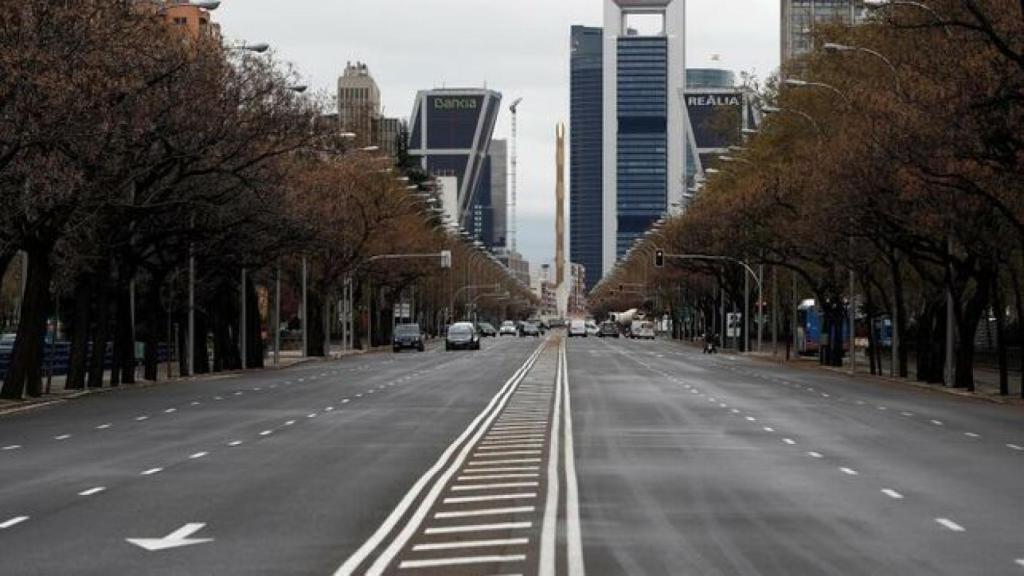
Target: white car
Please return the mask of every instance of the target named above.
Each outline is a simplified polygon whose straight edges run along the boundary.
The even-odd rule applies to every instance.
[[[586,322],[582,320],[572,320],[569,325],[568,330],[568,337],[588,337],[588,332]]]
[[[586,325],[587,336],[598,336],[600,331],[599,327],[593,322],[587,322]]]
[[[499,335],[502,336],[510,335],[511,336],[518,336],[518,329],[513,321],[505,321],[501,326],[499,331]]]
[[[656,339],[655,326],[653,322],[644,321],[642,322],[637,322],[638,326],[634,326],[632,333],[632,337],[635,339],[647,339],[652,340]]]

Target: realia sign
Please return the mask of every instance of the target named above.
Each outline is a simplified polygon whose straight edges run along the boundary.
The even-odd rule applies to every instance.
[[[716,92],[688,93],[685,99],[696,143],[696,147],[700,150],[728,148],[726,147],[740,143],[743,124],[744,96],[736,91],[722,91]]]

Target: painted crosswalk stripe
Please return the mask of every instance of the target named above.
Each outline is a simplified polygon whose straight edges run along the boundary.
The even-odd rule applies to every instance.
[[[452,486],[451,491],[455,492],[474,491],[494,489],[527,488],[539,487],[539,482],[533,481],[525,481],[523,482],[511,482],[488,484],[474,484],[458,485]]]
[[[528,521],[522,522],[513,522],[473,525],[452,526],[428,528],[424,530],[424,534],[429,535],[442,534],[463,533],[528,529],[532,528],[533,523]]]
[[[401,569],[436,568],[436,567],[481,564],[494,564],[503,563],[522,562],[526,560],[526,555],[522,554],[514,555],[497,555],[464,557],[444,558],[440,558],[424,560],[416,560],[402,561],[398,567]]]
[[[470,541],[446,542],[415,545],[412,551],[423,551],[446,550],[472,548],[513,546],[526,545],[530,542],[528,538],[511,538],[507,539],[482,540]]]
[[[535,493],[516,493],[514,494],[499,494],[483,496],[451,497],[445,498],[443,501],[444,504],[457,504],[496,501],[506,500],[535,499],[538,495]]]
[[[506,515],[529,513],[535,512],[535,506],[520,506],[516,507],[493,508],[472,510],[440,512],[434,514],[434,519],[447,519],[477,517],[483,516]]]

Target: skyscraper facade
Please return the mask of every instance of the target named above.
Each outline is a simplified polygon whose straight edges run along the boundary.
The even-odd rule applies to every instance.
[[[816,26],[821,23],[832,23],[853,24],[862,20],[865,12],[864,0],[781,0],[781,61],[784,65],[799,57],[811,52],[813,48],[812,41]]]
[[[508,212],[508,141],[503,139],[497,139],[492,141],[488,158],[489,159],[491,219],[490,231],[485,241],[493,251],[507,246]]]
[[[582,265],[589,273],[588,290],[603,276],[602,246],[603,218],[603,28],[597,27],[573,26],[571,30],[570,89],[570,188],[569,196],[570,262]]]
[[[481,180],[485,174],[494,130],[500,110],[501,94],[487,89],[436,89],[418,92],[410,126],[409,156],[418,160],[424,170],[433,174],[453,177],[457,185],[455,223],[470,231],[477,221],[474,204],[490,204],[490,188],[481,189]],[[481,209],[480,219],[482,233],[484,213]],[[481,193],[488,196],[486,202],[478,198]]]
[[[338,82],[338,108],[341,130],[355,133],[359,142],[365,145],[377,144],[376,124],[381,114],[381,92],[365,63],[358,62],[354,64],[350,62]]]
[[[685,182],[685,114],[679,93],[685,86],[685,0],[605,0],[605,23],[603,35],[603,166],[603,222],[602,271],[607,273],[637,239],[661,216],[682,202]]]

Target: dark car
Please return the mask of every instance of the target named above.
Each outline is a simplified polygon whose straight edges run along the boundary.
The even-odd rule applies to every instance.
[[[609,337],[618,338],[620,337],[620,333],[617,325],[613,322],[604,322],[599,326],[598,336],[601,338]]]
[[[467,322],[461,322],[453,325],[449,328],[446,338],[445,347],[446,351],[457,350],[480,350],[480,339],[479,334],[474,324]]]
[[[491,324],[486,322],[482,322],[477,325],[479,333],[483,337],[497,337],[498,333],[496,328]]]
[[[393,342],[393,352],[399,352],[404,349],[409,349],[416,350],[423,352],[425,348],[423,333],[418,324],[401,324],[395,327]]]
[[[524,322],[520,331],[521,337],[533,336],[534,337],[538,337],[542,334],[538,325],[531,322]]]

